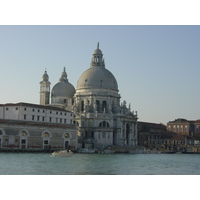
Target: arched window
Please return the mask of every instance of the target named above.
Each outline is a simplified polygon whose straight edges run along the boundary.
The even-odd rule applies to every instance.
[[[81,111],[84,111],[84,101],[81,101]]]
[[[99,126],[100,127],[110,127],[108,122],[104,121],[100,123]]]
[[[100,109],[100,104],[99,100],[96,100],[96,109],[99,113]]]
[[[43,140],[43,149],[45,149],[46,150],[50,148],[50,135],[47,131],[42,134]]]
[[[69,138],[70,137],[69,133],[65,133],[64,136],[64,138]]]
[[[20,136],[27,136],[27,135],[26,131],[21,131],[20,134]]]
[[[104,110],[107,111],[107,103],[108,102],[104,101],[102,103],[102,113]]]
[[[22,149],[26,149],[28,144],[27,143],[27,131],[23,130],[22,131],[21,130],[19,134],[20,138],[20,148]]]
[[[43,133],[43,137],[49,137],[49,133],[48,132],[44,132],[46,133]]]

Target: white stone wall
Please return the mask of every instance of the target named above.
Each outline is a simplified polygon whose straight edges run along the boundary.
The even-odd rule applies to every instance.
[[[53,109],[46,109],[43,107],[25,106],[27,105],[23,106],[6,106],[6,105],[0,107],[1,108],[0,113],[0,117],[1,119],[20,120],[26,121],[41,122],[46,123],[44,122],[51,123],[69,124],[73,124],[73,113],[66,111],[57,110]]]
[[[4,107],[2,106],[0,106],[0,119],[3,119],[4,117]]]

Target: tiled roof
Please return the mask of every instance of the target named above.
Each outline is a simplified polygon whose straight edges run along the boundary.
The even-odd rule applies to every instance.
[[[33,122],[29,121],[15,120],[0,119],[0,124],[8,124],[21,125],[36,126],[40,126],[45,127],[43,126],[49,127],[53,127],[68,128],[72,128],[76,127],[76,124],[64,124],[56,123],[40,122]]]
[[[33,107],[35,108],[46,109],[59,111],[66,112],[72,112],[61,108],[60,108],[53,106],[47,105],[47,106],[36,104],[34,104],[21,102],[19,103],[14,103],[0,104],[0,106],[14,106],[12,107],[20,106]]]
[[[138,125],[145,125],[149,127],[150,128],[164,129],[166,129],[166,126],[163,124],[159,124],[147,122],[138,122]]]
[[[188,120],[181,118],[177,118],[179,119],[175,119],[174,121],[169,121],[168,124],[173,123],[200,123],[200,119],[196,120]]]

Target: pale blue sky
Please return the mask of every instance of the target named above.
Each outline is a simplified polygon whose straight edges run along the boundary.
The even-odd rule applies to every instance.
[[[118,81],[119,91],[121,95],[121,101],[126,100],[128,104],[131,103],[132,110],[138,111],[139,121],[145,121],[165,124],[169,121],[180,117],[192,120],[200,118],[200,105],[199,107],[200,95],[199,89],[200,81],[200,26],[136,26],[132,25],[128,26],[68,26],[0,26],[0,64],[1,74],[0,87],[1,95],[0,104],[22,102],[39,103],[39,83],[46,68],[50,78],[51,88],[57,83],[59,79],[64,66],[66,67],[69,81],[76,87],[76,83],[83,72],[89,68],[93,52],[96,48],[98,41],[104,56],[107,69],[111,71]]]

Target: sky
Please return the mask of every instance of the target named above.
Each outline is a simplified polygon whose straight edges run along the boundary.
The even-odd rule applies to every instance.
[[[200,26],[166,26],[108,25],[103,26],[99,25],[73,26],[69,25],[58,26],[0,26],[0,54],[1,82],[0,87],[1,95],[0,104],[10,103],[25,102],[39,104],[39,93],[40,87],[39,83],[42,79],[43,74],[46,68],[51,84],[51,88],[57,83],[59,79],[64,67],[66,67],[69,82],[73,84],[75,88],[78,80],[82,73],[89,68],[93,52],[97,47],[98,42],[105,58],[106,68],[113,73],[118,82],[119,92],[121,96],[121,101],[126,100],[127,104],[131,103],[131,109],[138,112],[138,120],[147,122],[164,123],[164,124],[177,118],[185,118],[189,120],[200,119],[200,105],[199,107],[200,94],[199,89],[200,81],[199,77],[200,73]]]

